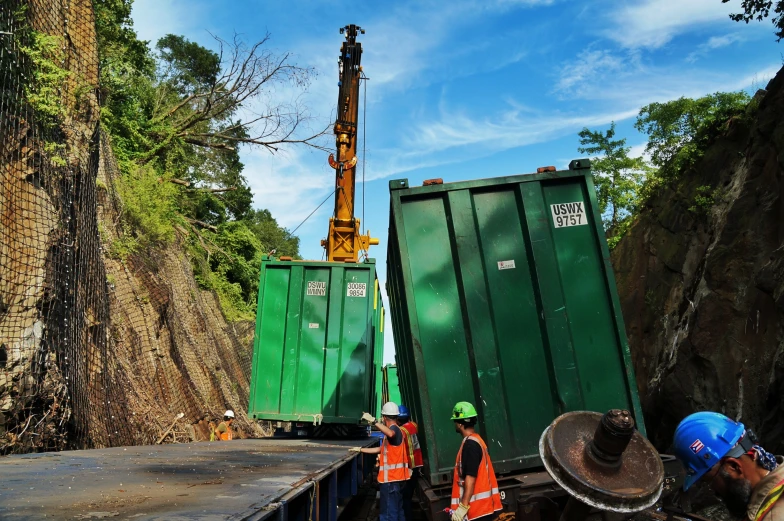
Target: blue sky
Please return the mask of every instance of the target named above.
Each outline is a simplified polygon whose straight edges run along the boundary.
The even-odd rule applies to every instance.
[[[362,2],[243,0],[134,0],[133,18],[140,38],[153,41],[170,32],[215,48],[210,33],[229,39],[236,31],[247,41],[257,41],[270,32],[269,50],[292,53],[296,64],[315,68],[318,73],[305,92],[283,88],[269,94],[273,102],[297,100],[308,106],[315,127],[327,124],[334,114],[337,97],[337,59],[343,39],[337,29],[351,23],[364,27],[362,67],[367,75],[365,225],[382,243],[370,251],[379,262],[379,279],[385,281],[386,235],[388,220],[388,180],[407,177],[413,186],[428,178],[441,177],[445,182],[531,172],[541,165],[566,166],[571,159],[579,157],[577,133],[584,127],[603,130],[612,120],[639,156],[646,140],[633,129],[634,118],[643,104],[722,91],[763,88],[783,63],[784,44],[776,43],[771,22],[744,24],[730,21],[727,14],[738,9],[741,0],[638,0],[634,1],[504,0]],[[323,151],[292,147],[273,156],[266,151],[243,149],[241,154],[257,208],[269,208],[282,225],[293,229],[333,190],[334,174]],[[322,259],[321,238],[325,237],[333,204],[329,201],[298,230],[304,259]],[[357,185],[357,214],[362,215],[362,184]],[[386,344],[393,346],[390,322],[386,322]],[[385,362],[394,361],[393,350],[386,348]]]

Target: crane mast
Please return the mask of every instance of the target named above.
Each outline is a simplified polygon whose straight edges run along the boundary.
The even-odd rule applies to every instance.
[[[371,238],[369,232],[363,236],[360,231],[360,221],[354,217],[355,199],[356,168],[358,161],[356,155],[360,81],[362,71],[361,64],[362,46],[356,39],[358,33],[365,34],[361,27],[352,24],[340,29],[340,33],[345,35],[338,64],[339,68],[339,91],[336,122],[334,128],[336,139],[336,153],[329,156],[329,164],[336,171],[335,202],[334,214],[330,221],[328,237],[320,243],[325,247],[328,261],[341,262],[358,262],[361,251],[367,251],[370,245],[378,245],[378,239]]]

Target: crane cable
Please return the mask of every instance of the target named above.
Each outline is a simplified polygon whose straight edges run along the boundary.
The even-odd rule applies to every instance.
[[[293,236],[294,233],[313,215],[328,199],[334,195],[338,188],[336,188],[314,209],[299,225],[295,229],[288,233],[289,237]]]

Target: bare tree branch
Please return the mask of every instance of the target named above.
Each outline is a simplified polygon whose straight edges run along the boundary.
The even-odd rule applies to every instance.
[[[304,144],[320,150],[329,150],[321,140],[330,133],[331,124],[317,131],[306,130],[310,119],[305,108],[297,104],[274,103],[270,101],[272,88],[288,86],[306,87],[314,73],[312,68],[301,67],[290,63],[291,54],[275,55],[264,47],[270,35],[247,47],[235,33],[233,40],[227,41],[213,35],[217,45],[222,70],[210,84],[158,109],[154,121],[166,124],[167,130],[159,135],[153,134],[159,141],[178,138],[191,145],[212,149],[235,150],[237,144],[262,146],[275,153],[284,144]],[[171,95],[164,81],[160,86],[162,98]],[[241,121],[231,121],[241,109],[246,115]]]

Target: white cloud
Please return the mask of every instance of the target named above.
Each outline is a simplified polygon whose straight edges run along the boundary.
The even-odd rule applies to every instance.
[[[666,44],[676,36],[691,30],[695,27],[718,23],[724,21],[730,22],[728,16],[736,8],[716,0],[644,0],[636,3],[626,2],[620,7],[613,3],[605,4],[607,8],[613,9],[610,19],[612,26],[605,31],[606,36],[627,48],[657,48]]]
[[[315,171],[304,166],[309,152],[303,149],[291,148],[284,152],[276,155],[260,150],[245,151],[242,159],[245,165],[244,173],[254,194],[254,207],[269,209],[281,226],[292,229],[300,224],[333,190],[334,174],[331,170]],[[299,230],[299,234],[317,224],[323,224],[325,216],[331,214],[333,206],[328,200]]]
[[[738,33],[732,33],[721,36],[714,36],[710,38],[705,42],[698,46],[696,50],[689,54],[686,60],[691,63],[696,61],[701,57],[706,55],[711,51],[731,45],[734,43],[743,41],[742,36]]]
[[[574,61],[562,67],[560,74],[560,78],[554,90],[568,93],[580,89],[583,84],[590,81],[600,75],[604,75],[621,69],[624,65],[625,60],[619,56],[614,54],[607,50],[582,50]]]

